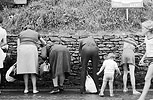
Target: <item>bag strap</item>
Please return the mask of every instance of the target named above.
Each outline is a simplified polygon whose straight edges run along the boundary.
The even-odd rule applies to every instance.
[[[88,70],[89,72],[89,68],[87,66],[87,72],[86,70],[87,75],[86,73],[87,77],[89,74]]]

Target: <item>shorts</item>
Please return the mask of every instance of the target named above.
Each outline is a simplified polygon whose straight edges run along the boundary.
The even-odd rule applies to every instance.
[[[109,81],[113,81],[114,79],[114,73],[104,73],[103,80],[103,81],[107,81],[105,82]]]
[[[135,56],[133,50],[127,49],[123,51],[121,61],[121,65],[126,64],[130,64],[135,65]]]

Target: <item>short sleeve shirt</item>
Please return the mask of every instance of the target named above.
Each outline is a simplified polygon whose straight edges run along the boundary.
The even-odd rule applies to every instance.
[[[115,70],[118,69],[118,65],[117,64],[114,60],[108,59],[109,60],[105,60],[103,63],[103,65],[105,69],[104,68],[104,73],[110,73],[114,74]]]
[[[20,36],[21,42],[25,41],[29,41],[27,42],[32,41],[35,43],[39,41],[37,40],[41,37],[40,36],[37,32],[33,30],[28,29],[26,30],[21,32],[19,38]]]

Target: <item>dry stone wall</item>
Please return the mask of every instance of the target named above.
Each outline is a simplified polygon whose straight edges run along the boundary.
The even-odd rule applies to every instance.
[[[78,50],[79,40],[83,39],[85,37],[81,36],[73,35],[72,36],[68,35],[63,36],[57,35],[43,35],[43,37],[46,41],[49,40],[50,37],[51,41],[58,43],[62,40],[63,44],[64,45],[68,48],[71,54],[71,71],[70,76],[66,79],[64,84],[68,86],[79,86],[80,84],[80,77],[81,67],[80,58]],[[101,66],[103,62],[105,57],[108,53],[113,52],[116,54],[116,62],[117,62],[119,67],[122,72],[123,73],[123,70],[121,65],[120,64],[121,60],[121,56],[123,43],[122,39],[129,36],[127,35],[104,35],[100,36],[96,35],[98,36],[94,36],[95,40],[98,45],[99,49],[99,62],[98,71]],[[136,55],[136,69],[135,73],[136,79],[136,84],[138,88],[142,88],[142,87],[144,84],[144,79],[146,72],[147,68],[146,67],[138,66],[138,63],[140,59],[142,56],[140,53],[144,54],[145,50],[144,51],[145,45],[144,45],[136,49],[137,54]],[[5,66],[4,73],[15,61],[16,63],[16,46],[17,36],[13,36],[11,35],[9,36],[8,37],[8,42],[9,46],[8,55],[5,61]],[[115,80],[114,84],[115,88],[122,88],[123,84],[122,79],[122,75],[120,76],[115,76]],[[48,73],[45,73],[45,75],[40,77],[39,78],[38,85],[40,81],[45,83],[43,84],[47,84],[48,81],[52,81],[51,80]],[[139,44],[143,42],[144,41],[144,37],[143,36],[135,35],[135,38]],[[89,69],[89,74],[93,75],[92,74],[91,72],[92,68],[91,62],[90,61],[88,65]],[[99,77],[99,84],[101,87],[103,73]],[[129,86],[131,86],[129,80],[128,82]]]

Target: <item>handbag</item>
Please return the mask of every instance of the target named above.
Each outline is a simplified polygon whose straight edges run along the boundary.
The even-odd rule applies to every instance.
[[[16,79],[14,77],[10,76],[11,72],[15,73],[14,72],[16,65],[15,67],[16,64],[16,62],[14,65],[10,67],[6,73],[5,78],[8,82],[14,82]]]
[[[12,67],[12,70],[10,74],[8,75],[10,76],[17,80],[19,80],[23,81],[23,74],[17,74],[17,63],[13,64],[10,68]]]
[[[49,72],[50,70],[50,65],[46,60],[44,63],[40,65],[40,75],[41,75],[45,72]]]
[[[96,93],[97,91],[97,89],[94,81],[91,76],[87,73],[85,84],[86,93],[87,92],[92,93]]]

